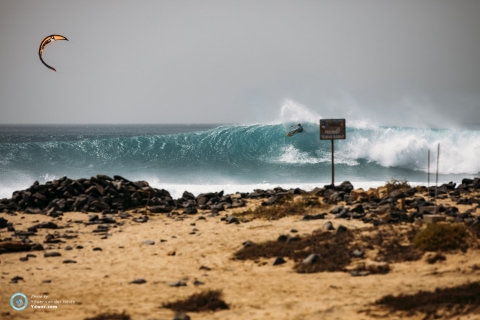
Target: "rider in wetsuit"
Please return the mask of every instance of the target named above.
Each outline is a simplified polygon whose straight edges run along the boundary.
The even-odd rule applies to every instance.
[[[289,133],[292,135],[294,135],[294,134],[303,132],[303,128],[301,124],[299,123],[296,128],[297,129],[295,129]],[[293,129],[293,126],[292,127]]]

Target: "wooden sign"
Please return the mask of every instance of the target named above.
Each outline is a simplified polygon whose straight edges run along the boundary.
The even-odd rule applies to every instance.
[[[327,140],[346,139],[346,130],[345,119],[320,119],[320,140]]]

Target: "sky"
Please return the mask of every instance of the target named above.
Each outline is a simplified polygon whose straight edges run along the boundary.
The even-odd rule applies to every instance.
[[[431,0],[418,1],[360,0],[313,1],[251,0],[240,1],[84,0],[80,1],[48,0],[0,0],[0,124],[82,124],[241,123],[271,122],[278,118],[285,104],[297,104],[324,118],[356,119],[383,125],[450,127],[480,123],[480,1],[457,0],[453,1]],[[69,41],[59,41],[48,45],[43,52],[45,62],[58,70],[54,72],[44,66],[37,57],[40,41],[50,34],[64,35]]]

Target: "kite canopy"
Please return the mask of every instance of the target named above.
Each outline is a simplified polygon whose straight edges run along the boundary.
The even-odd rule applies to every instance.
[[[50,35],[43,39],[40,45],[39,50],[39,57],[42,63],[48,68],[54,71],[56,71],[54,68],[46,64],[42,58],[43,51],[46,45],[50,44],[52,42],[59,40],[68,40],[67,38],[61,35]]]

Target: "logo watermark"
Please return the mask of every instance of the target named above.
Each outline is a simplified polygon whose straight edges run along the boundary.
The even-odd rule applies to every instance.
[[[13,294],[10,300],[10,304],[12,308],[18,311],[24,310],[28,305],[28,299],[26,295],[20,292],[18,293]]]

